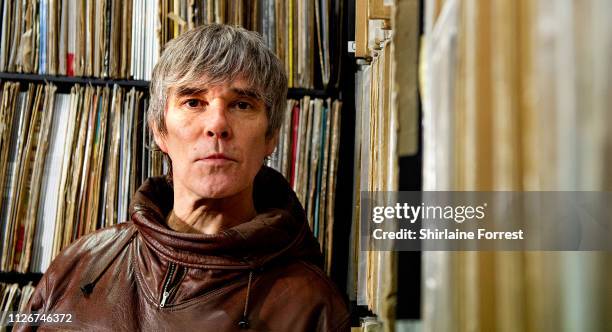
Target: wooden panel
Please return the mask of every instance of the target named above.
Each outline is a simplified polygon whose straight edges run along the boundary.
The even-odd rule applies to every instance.
[[[367,45],[368,41],[368,0],[356,0],[355,16],[355,58],[365,58],[369,56]]]
[[[372,19],[379,19],[390,20],[391,16],[391,6],[385,6],[384,4],[384,0],[368,0],[369,4],[369,18]]]

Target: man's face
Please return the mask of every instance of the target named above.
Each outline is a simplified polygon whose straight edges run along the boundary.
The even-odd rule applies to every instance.
[[[269,139],[265,137],[268,123],[264,102],[256,97],[254,89],[241,80],[214,86],[201,85],[173,88],[169,90],[165,118],[167,133],[164,137],[155,132],[156,142],[162,151],[166,152],[172,160],[174,187],[181,186],[184,193],[194,199],[223,198],[235,195],[251,189],[254,178],[261,166],[265,157],[273,152],[276,142],[276,137]]]

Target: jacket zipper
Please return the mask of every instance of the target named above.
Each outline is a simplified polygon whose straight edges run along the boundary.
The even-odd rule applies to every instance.
[[[168,304],[168,300],[176,285],[172,286],[172,282],[176,275],[177,270],[178,266],[176,263],[170,262],[168,267],[168,271],[164,280],[161,299],[159,303],[159,308],[164,308]],[[208,292],[202,295],[204,296],[210,296],[224,291],[232,285],[228,285]],[[244,284],[245,278],[242,278],[239,283],[240,285]]]
[[[168,272],[165,279],[162,290],[162,296],[159,307],[161,308],[165,307],[167,301],[170,294],[171,289],[170,288],[170,284],[173,278],[176,268],[176,264],[174,263],[170,263],[169,265]]]

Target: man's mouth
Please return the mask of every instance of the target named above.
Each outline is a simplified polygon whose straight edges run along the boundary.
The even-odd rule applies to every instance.
[[[214,153],[198,160],[211,161],[231,161],[236,162],[236,160],[229,156],[225,154],[221,153]]]

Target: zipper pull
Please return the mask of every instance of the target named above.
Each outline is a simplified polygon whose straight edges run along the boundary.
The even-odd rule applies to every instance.
[[[169,291],[164,291],[163,294],[162,299],[160,303],[160,307],[162,308],[164,307],[169,296]]]
[[[170,263],[168,269],[168,271],[164,280],[163,286],[162,289],[162,297],[160,301],[159,307],[162,308],[166,305],[170,295],[172,293],[173,289],[176,285],[172,287],[172,282],[173,282],[175,278],[175,274],[177,267],[178,266],[174,263]]]

